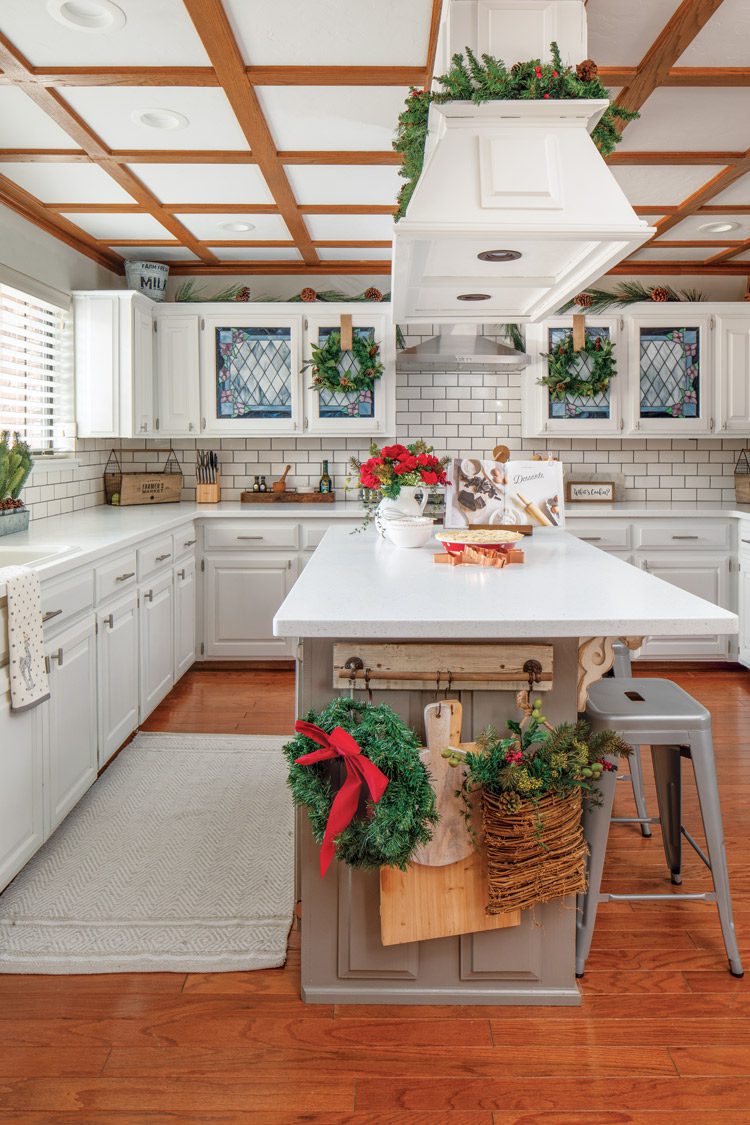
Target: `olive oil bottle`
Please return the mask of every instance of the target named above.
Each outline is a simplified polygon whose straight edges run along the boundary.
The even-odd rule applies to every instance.
[[[328,468],[328,460],[323,460],[322,464],[323,470],[319,485],[319,493],[332,493],[332,482]]]

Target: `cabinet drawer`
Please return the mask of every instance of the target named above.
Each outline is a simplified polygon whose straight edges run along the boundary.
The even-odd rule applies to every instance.
[[[669,519],[662,522],[654,521],[635,525],[635,546],[642,549],[663,548],[729,548],[731,536],[729,523],[718,520],[702,523],[694,521],[680,521]]]
[[[256,550],[286,548],[294,550],[298,547],[299,528],[296,523],[282,521],[264,522],[253,519],[244,519],[225,523],[220,521],[207,521],[204,530],[204,545],[206,550],[231,548],[245,550]]]
[[[46,631],[53,630],[79,613],[92,607],[94,603],[94,575],[92,570],[86,570],[60,580],[42,583],[41,594],[43,618]]]
[[[137,566],[138,580],[142,581],[152,574],[171,564],[173,560],[173,535],[167,535],[137,550]]]
[[[137,567],[136,562],[136,551],[122,553],[114,559],[95,567],[95,589],[97,603],[100,603],[114,594],[124,592],[136,584]]]
[[[613,525],[610,521],[598,523],[581,523],[569,521],[568,530],[578,538],[595,546],[607,550],[627,550],[630,546],[630,526],[626,524],[618,525]]]
[[[197,533],[193,525],[190,525],[172,534],[172,544],[173,558],[176,560],[182,556],[194,553],[197,540]]]
[[[302,525],[301,530],[301,545],[303,550],[315,550],[330,527],[344,528],[352,532],[362,525],[362,520],[338,520],[330,523],[324,520],[318,520],[314,524]]]

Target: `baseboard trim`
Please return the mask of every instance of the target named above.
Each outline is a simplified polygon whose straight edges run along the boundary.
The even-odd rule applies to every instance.
[[[287,672],[295,670],[295,661],[287,659],[281,660],[234,660],[196,661],[188,671],[208,672],[217,671],[282,671]]]
[[[683,672],[715,672],[719,671],[739,673],[749,671],[745,666],[736,661],[730,660],[698,660],[694,661],[680,660],[657,660],[643,659],[633,661],[633,668],[645,673],[645,671],[678,673]]]

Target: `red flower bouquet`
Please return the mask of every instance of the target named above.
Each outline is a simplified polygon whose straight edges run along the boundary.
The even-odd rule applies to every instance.
[[[351,459],[352,470],[359,475],[360,486],[377,492],[390,499],[397,499],[403,486],[431,486],[448,484],[445,468],[449,461],[449,457],[439,458],[433,454],[433,448],[420,439],[410,445],[394,444],[379,448],[375,443],[371,446],[369,458],[363,462],[356,458]]]

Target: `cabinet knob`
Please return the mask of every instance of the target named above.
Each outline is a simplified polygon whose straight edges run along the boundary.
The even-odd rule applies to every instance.
[[[110,629],[114,627],[114,616],[112,612],[108,616],[103,619],[103,624],[107,625]]]
[[[188,428],[189,432],[191,432],[195,429],[193,421],[188,424]]]

